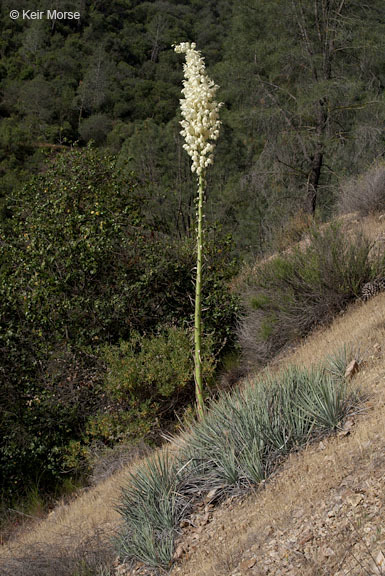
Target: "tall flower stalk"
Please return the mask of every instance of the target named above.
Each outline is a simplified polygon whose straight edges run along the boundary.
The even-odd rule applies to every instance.
[[[182,43],[174,47],[176,52],[185,54],[184,77],[182,93],[185,97],[180,100],[182,119],[181,124],[182,128],[181,133],[185,140],[184,148],[192,158],[191,171],[196,174],[198,182],[197,207],[197,255],[195,305],[194,338],[195,352],[194,356],[195,372],[195,388],[198,416],[202,418],[204,411],[201,346],[202,342],[201,295],[202,287],[203,215],[204,192],[206,183],[206,171],[209,165],[213,163],[214,142],[218,138],[220,125],[219,116],[219,109],[222,104],[215,102],[215,96],[218,86],[206,75],[204,60],[194,43]]]

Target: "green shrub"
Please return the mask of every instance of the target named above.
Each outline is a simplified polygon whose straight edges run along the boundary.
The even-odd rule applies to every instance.
[[[182,408],[188,397],[186,353],[169,370],[152,360],[156,372],[142,395],[138,394],[135,407],[123,414],[110,413],[110,390],[104,390],[106,365],[100,350],[106,346],[115,346],[121,341],[136,342],[137,352],[140,347],[139,336],[145,336],[145,355],[154,356],[158,345],[160,356],[166,343],[161,339],[149,345],[152,335],[164,334],[166,327],[171,325],[188,330],[193,320],[193,298],[194,241],[189,239],[176,239],[145,226],[143,215],[145,204],[132,175],[125,177],[117,170],[115,159],[91,148],[81,149],[74,148],[49,161],[45,170],[6,201],[10,216],[0,232],[2,253],[0,268],[0,405],[0,489],[10,494],[31,482],[48,489],[76,469],[84,454],[84,444],[92,440],[105,440],[109,445],[123,437],[146,434],[154,427],[150,420],[163,410],[169,419],[173,408]],[[205,312],[204,331],[212,335],[212,352],[216,357],[233,343],[238,300],[229,293],[228,282],[236,270],[230,255],[230,239],[225,239],[216,246],[209,233],[203,297]],[[180,344],[175,337],[175,347],[187,350],[186,337]],[[173,369],[179,379],[173,397]]]
[[[274,257],[256,266],[242,288],[245,311],[239,326],[239,337],[246,362],[253,367],[257,363],[266,361],[287,345],[305,335],[317,324],[329,321],[351,301],[360,296],[361,289],[364,283],[381,273],[384,265],[383,256],[371,254],[371,243],[360,234],[348,234],[337,226],[329,226],[321,230],[312,230],[307,247],[302,248],[298,247],[289,252]]]
[[[191,337],[185,329],[173,326],[156,335],[146,337],[134,332],[129,341],[122,341],[119,346],[109,346],[104,348],[104,357],[107,368],[107,373],[104,391],[109,410],[98,414],[89,422],[87,430],[90,437],[101,439],[108,444],[122,439],[148,434],[152,428],[162,427],[175,418],[175,412],[179,412],[190,403],[194,401],[194,389],[193,362]],[[203,376],[209,387],[213,377],[216,365],[212,340],[209,335],[205,340],[205,349],[203,353]]]
[[[96,410],[102,401],[100,385],[103,367],[98,358],[97,349],[99,341],[115,338],[128,330],[121,319],[128,308],[128,297],[122,297],[122,288],[132,276],[133,267],[124,260],[135,253],[137,242],[127,237],[127,227],[140,224],[140,204],[133,181],[123,181],[114,169],[114,160],[91,149],[83,150],[72,149],[49,164],[45,172],[35,177],[21,190],[8,199],[8,207],[12,218],[7,221],[0,272],[0,349],[2,356],[0,378],[2,419],[0,425],[0,449],[1,489],[11,493],[38,481],[42,490],[56,483],[66,468],[66,459],[71,467],[76,461],[74,448],[89,415]]]

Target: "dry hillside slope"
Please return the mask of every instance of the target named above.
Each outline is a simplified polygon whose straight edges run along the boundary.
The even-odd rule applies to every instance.
[[[188,529],[178,549],[178,559],[172,571],[172,576],[305,575],[385,575],[385,294],[381,294],[364,304],[358,302],[326,328],[314,332],[295,349],[274,362],[278,367],[291,363],[307,366],[322,360],[346,343],[359,348],[362,361],[353,382],[369,395],[364,412],[352,418],[343,432],[290,457],[279,472],[262,488],[241,501],[232,500],[206,515],[205,525]],[[70,504],[58,506],[48,517],[29,526],[0,548],[0,575],[5,576],[74,576],[74,566],[84,561],[89,566],[110,565],[115,555],[110,540],[119,524],[119,517],[114,508],[128,472],[135,470],[138,460],[127,469],[86,491]],[[367,226],[375,238],[384,233],[384,222],[377,219]],[[95,571],[91,574],[112,575],[110,571]],[[119,567],[115,572],[122,576],[126,571]]]
[[[202,532],[199,528],[188,535],[187,544],[179,562],[172,571],[173,576],[307,575],[330,575],[336,576],[385,574],[385,306],[385,295],[381,295],[364,305],[358,303],[336,320],[331,327],[313,334],[293,353],[280,360],[280,364],[295,363],[307,366],[322,359],[344,343],[359,347],[364,361],[353,383],[369,394],[369,399],[365,406],[365,412],[352,418],[344,432],[290,457],[281,471],[261,489],[240,503],[226,503],[214,513],[212,519]]]

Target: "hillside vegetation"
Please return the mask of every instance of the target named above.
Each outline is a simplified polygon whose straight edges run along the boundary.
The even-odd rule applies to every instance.
[[[383,458],[384,404],[384,295],[380,295],[365,304],[359,302],[332,323],[331,328],[321,328],[299,344],[294,351],[284,354],[269,367],[273,372],[291,365],[311,368],[344,346],[354,351],[361,369],[353,381],[354,388],[367,398],[356,415],[352,416],[337,436],[308,446],[304,451],[291,455],[282,469],[278,468],[273,477],[263,484],[265,488],[239,502],[226,500],[215,512],[210,505],[205,528],[199,528],[200,516],[198,512],[195,527],[185,528],[178,550],[179,559],[174,569],[174,574],[266,574],[269,570],[312,575],[323,568],[325,574],[340,570],[341,575],[348,573],[361,574],[362,565],[369,566],[373,559],[378,557],[384,542],[382,509],[384,462]],[[134,461],[122,470],[81,495],[70,504],[59,506],[46,519],[29,526],[1,548],[0,557],[4,574],[114,574],[116,553],[111,543],[111,535],[116,534],[121,522],[116,506],[120,500],[120,490],[130,482],[131,475],[143,465],[143,460]],[[380,243],[384,236],[384,226],[378,219],[368,218],[365,229]],[[307,552],[304,556],[297,554],[304,546]],[[294,536],[297,549],[289,544]],[[309,527],[301,529],[302,523]]]
[[[273,482],[290,455],[344,431],[371,389],[353,390],[344,373],[355,356],[360,369],[369,364],[365,339],[371,329],[380,344],[381,321],[363,313],[362,290],[382,289],[385,276],[384,224],[385,188],[385,5],[383,1],[299,0],[110,0],[62,0],[62,10],[80,10],[80,20],[12,18],[11,10],[25,10],[18,0],[3,0],[0,9],[0,536],[6,573],[46,576],[115,576],[140,561],[161,572],[194,548],[182,543],[203,499],[211,492],[213,502],[204,502],[207,523],[217,502]],[[356,343],[346,335],[317,357],[290,361],[290,351],[344,315],[360,318]],[[205,93],[205,100],[182,104],[183,57],[193,53],[198,69],[208,74],[183,94]],[[23,530],[24,518],[42,518],[28,538]],[[52,0],[42,0],[38,10],[52,9]],[[199,411],[194,410],[194,383],[199,393]],[[123,481],[125,465],[133,472]],[[165,451],[165,437],[175,439]]]
[[[337,436],[307,447],[305,451],[292,455],[275,477],[260,490],[238,503],[230,502],[224,504],[212,516],[207,526],[186,531],[184,538],[185,547],[180,561],[170,573],[176,576],[208,575],[257,576],[273,574],[310,576],[319,575],[358,576],[384,573],[385,522],[384,501],[385,448],[384,443],[384,411],[385,407],[384,314],[385,296],[381,295],[366,305],[357,304],[341,317],[335,320],[330,328],[318,331],[307,339],[292,353],[281,358],[279,366],[293,363],[308,366],[330,354],[341,343],[350,344],[360,351],[361,364],[359,373],[353,378],[354,386],[368,394],[368,400]]]
[[[71,10],[80,9],[81,20],[12,21],[8,15],[16,0],[3,0],[1,7],[1,87],[0,172],[2,193],[9,192],[40,170],[43,157],[59,154],[76,141],[82,146],[93,140],[97,146],[117,155],[119,166],[126,172],[134,170],[151,208],[150,214],[157,226],[180,236],[194,232],[194,180],[180,134],[178,104],[183,73],[178,55],[173,51],[172,44],[192,40],[203,51],[210,76],[222,87],[217,97],[224,103],[221,113],[222,127],[214,165],[209,175],[208,222],[218,222],[235,237],[238,250],[260,253],[299,210],[328,215],[332,209],[341,179],[359,174],[383,152],[384,125],[385,9],[381,0],[364,4],[356,2],[288,2],[284,0],[218,0],[214,3],[203,0],[114,0],[107,3],[62,1]],[[41,0],[40,10],[52,8],[50,0]]]

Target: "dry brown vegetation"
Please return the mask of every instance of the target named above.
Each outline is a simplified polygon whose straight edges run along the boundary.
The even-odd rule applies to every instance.
[[[43,520],[25,526],[23,531],[0,549],[0,574],[20,576],[71,575],[81,562],[91,567],[110,563],[114,555],[111,546],[111,539],[118,525],[119,517],[114,507],[118,500],[120,487],[124,482],[127,475],[127,469],[117,474],[81,495],[72,503],[65,505],[59,505]],[[131,469],[136,468],[134,462]]]
[[[192,544],[181,556],[171,573],[176,576],[276,575],[381,575],[381,551],[385,554],[385,295],[381,294],[366,304],[358,303],[336,319],[329,328],[320,329],[311,335],[294,350],[283,355],[273,363],[278,367],[291,363],[308,366],[323,359],[344,344],[350,344],[360,351],[362,362],[354,383],[370,396],[363,413],[355,416],[343,433],[290,456],[281,470],[261,489],[241,501],[226,502],[214,512],[210,521],[203,530],[197,530]],[[7,576],[49,576],[103,574],[101,567],[111,566],[115,557],[111,539],[119,525],[119,517],[115,509],[122,485],[141,460],[137,459],[127,468],[83,493],[70,504],[60,505],[46,518],[29,525],[0,549],[0,574]],[[377,241],[384,232],[384,222],[370,217],[365,228]],[[84,572],[78,568],[83,564]]]
[[[338,200],[339,210],[342,213],[350,213],[357,210],[363,216],[383,210],[385,195],[385,167],[382,159],[373,163],[367,171],[346,181],[341,187]]]

